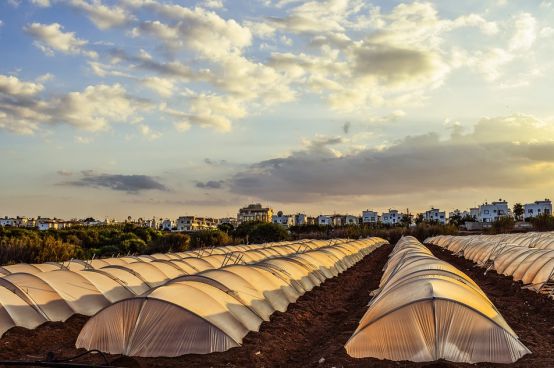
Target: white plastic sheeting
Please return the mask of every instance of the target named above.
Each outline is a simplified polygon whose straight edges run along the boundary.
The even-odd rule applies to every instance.
[[[89,261],[75,260],[63,263],[19,264],[0,267],[0,336],[13,326],[22,326],[28,328],[35,328],[46,321],[64,321],[74,314],[93,315],[101,309],[118,301],[143,294],[176,278],[218,268],[227,265],[259,262],[274,257],[287,256],[299,252],[324,247],[334,242],[343,247],[347,240],[306,240],[260,244],[230,246],[184,252],[141,256],[128,256],[115,258],[97,259]]]
[[[554,232],[538,233],[531,233],[519,234],[482,235],[470,236],[438,236],[426,239],[425,242],[443,247],[490,270],[494,269],[497,273],[513,277],[514,281],[521,281],[527,288],[542,293],[545,283],[554,283]],[[550,290],[548,290],[549,295],[553,296]]]
[[[270,258],[248,265],[233,265],[180,277],[139,297],[130,298],[114,304],[100,311],[85,324],[76,342],[77,348],[96,349],[107,353],[146,357],[175,356],[192,353],[207,353],[224,351],[240,345],[245,335],[251,331],[257,331],[263,321],[267,321],[275,311],[285,311],[288,305],[329,278],[334,277],[359,261],[376,248],[386,243],[382,238],[371,238],[361,240],[336,242],[332,245],[289,255]]]
[[[443,359],[455,362],[475,363],[480,362],[511,363],[531,352],[519,341],[517,336],[483,292],[468,276],[451,265],[434,257],[429,250],[413,237],[404,237],[396,245],[385,267],[380,287],[370,303],[369,308],[361,320],[358,327],[345,346],[349,355],[356,358],[369,357],[399,361],[405,360],[419,362],[432,361]]]

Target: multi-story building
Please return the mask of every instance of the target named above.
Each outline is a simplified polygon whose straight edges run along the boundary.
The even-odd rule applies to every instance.
[[[471,208],[470,207],[469,214],[473,219],[477,220],[479,216],[479,207],[473,207],[475,208]]]
[[[177,219],[176,223],[176,227],[178,231],[196,231],[203,230],[216,229],[219,222],[219,220],[214,218],[191,216],[182,216]]]
[[[317,218],[317,224],[320,225],[332,225],[333,223],[332,217],[327,215],[319,215]]]
[[[423,217],[424,221],[429,222],[437,222],[441,224],[445,224],[446,222],[446,215],[444,211],[440,211],[439,209],[431,208],[430,210],[426,211],[423,215]]]
[[[52,229],[57,230],[59,227],[59,222],[55,219],[44,218],[40,218],[38,219],[37,220],[37,228],[42,231],[44,231]]]
[[[219,224],[229,224],[236,228],[237,224],[237,219],[233,217],[226,217],[224,218],[220,218],[219,220]]]
[[[156,229],[158,226],[158,222],[154,216],[152,219],[148,219],[144,220],[142,226],[148,228],[152,228]]]
[[[14,219],[12,218],[8,218],[6,215],[4,218],[0,218],[0,226],[6,227],[7,226],[14,226]]]
[[[362,211],[362,223],[365,224],[375,224],[379,221],[379,217],[377,212],[376,211],[366,210],[364,211]]]
[[[498,201],[494,201],[490,204],[487,202],[479,206],[479,212],[477,220],[480,222],[493,222],[498,220],[499,218],[512,215],[508,205],[508,204],[505,200],[499,199]]]
[[[531,218],[542,215],[552,215],[552,202],[548,199],[540,200],[533,203],[525,204],[524,207],[524,216],[523,214],[524,219]]]
[[[13,226],[18,227],[27,227],[29,222],[29,220],[27,217],[23,216],[22,217],[18,216],[16,218],[12,219],[13,221]]]
[[[294,218],[294,224],[299,226],[308,224],[308,217],[306,214],[298,213],[293,216]]]
[[[171,231],[174,227],[174,221],[166,218],[166,219],[163,220],[160,225],[161,230]]]
[[[344,225],[359,225],[360,221],[359,217],[357,216],[350,215],[346,215],[342,217],[343,226]]]
[[[400,223],[400,215],[397,209],[389,209],[389,211],[388,212],[384,212],[381,217],[382,221],[383,224],[392,225],[394,225]]]
[[[272,216],[272,221],[274,224],[278,224],[282,226],[287,228],[295,225],[295,217],[292,215],[284,215],[282,211],[278,211],[278,213],[277,214]]]
[[[344,216],[335,214],[331,216],[331,224],[336,227],[341,226],[345,225],[344,224],[343,219],[344,221]]]
[[[269,208],[264,208],[261,204],[257,203],[258,204],[251,204],[246,207],[240,209],[237,216],[238,224],[242,224],[242,223],[254,221],[265,222],[271,222],[273,214],[273,209]]]

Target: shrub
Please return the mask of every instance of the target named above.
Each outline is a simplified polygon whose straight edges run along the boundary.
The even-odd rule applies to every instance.
[[[554,216],[547,214],[543,214],[536,217],[530,219],[530,221],[533,225],[534,229],[538,231],[550,231],[554,230]]]
[[[492,223],[492,228],[488,231],[493,234],[507,233],[513,230],[515,225],[515,221],[512,217],[505,216],[501,217]]]
[[[227,245],[231,243],[231,238],[224,232],[220,230],[204,230],[200,231],[197,231],[190,233],[190,248],[194,249],[206,247],[213,247]]]
[[[248,236],[249,243],[258,243],[273,242],[285,240],[289,237],[288,233],[281,225],[270,223],[262,223],[256,225],[252,230]]]
[[[189,249],[190,238],[188,235],[181,233],[166,233],[151,241],[148,245],[146,252],[148,254],[157,253],[176,252],[180,252],[185,251]]]

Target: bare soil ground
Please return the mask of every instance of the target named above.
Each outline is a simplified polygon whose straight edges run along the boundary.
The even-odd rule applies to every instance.
[[[225,352],[205,355],[190,355],[174,358],[130,358],[114,356],[106,357],[113,365],[131,367],[340,367],[471,367],[469,365],[446,362],[420,363],[380,361],[376,359],[352,359],[346,353],[343,346],[352,334],[367,308],[369,292],[377,287],[391,247],[387,246],[378,249],[358,264],[338,277],[327,281],[302,297],[284,313],[276,312],[269,322],[263,323],[260,332],[247,334],[242,346]],[[448,261],[470,275],[489,296],[524,343],[534,352],[510,367],[554,367],[554,302],[534,293],[522,290],[508,278],[491,273],[484,277],[482,269],[476,268],[469,262],[454,256],[439,248],[431,246],[431,250],[440,258]],[[35,330],[17,328],[10,331],[0,340],[0,359],[36,360],[44,358],[48,352],[53,352],[55,358],[67,358],[83,352],[72,347],[81,328],[86,321],[86,317],[75,316],[65,323],[48,323]],[[82,357],[74,362],[100,364],[104,362],[99,354]],[[508,367],[505,365],[477,364],[481,367]]]

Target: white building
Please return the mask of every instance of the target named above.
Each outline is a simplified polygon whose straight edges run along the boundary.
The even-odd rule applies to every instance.
[[[269,207],[265,208],[259,203],[251,204],[243,208],[239,209],[237,217],[238,223],[241,224],[247,222],[257,221],[262,222],[271,222],[273,214],[273,209]]]
[[[430,210],[426,211],[423,215],[424,221],[429,222],[437,222],[441,224],[445,224],[446,222],[446,216],[445,211],[440,211],[439,209],[431,208]]]
[[[377,223],[379,219],[378,214],[376,211],[366,210],[364,211],[362,211],[362,223],[365,224],[373,224]]]
[[[323,215],[319,215],[317,218],[317,224],[320,225],[332,225],[332,218],[331,216]]]
[[[4,227],[7,226],[14,226],[14,219],[12,218],[8,218],[7,216],[3,218],[0,218],[0,226]]]
[[[42,218],[37,220],[37,228],[42,231],[44,231],[52,229],[58,229],[59,226],[58,221],[45,218]]]
[[[225,218],[220,218],[219,220],[219,224],[229,224],[235,227],[238,225],[237,218],[231,217],[227,217]]]
[[[176,223],[176,227],[178,231],[195,231],[204,230],[217,229],[218,221],[217,219],[204,217],[190,216],[182,216],[177,219]]]
[[[394,209],[389,209],[389,211],[383,213],[381,218],[383,224],[392,225],[398,224],[400,221],[400,215],[398,211]]]
[[[343,225],[359,225],[359,218],[358,216],[348,215],[344,215],[342,221],[343,221]]]
[[[305,225],[308,223],[308,219],[306,214],[298,213],[294,215],[294,224],[298,226]]]
[[[480,222],[493,222],[498,220],[499,218],[512,215],[507,203],[505,200],[500,199],[497,201],[495,201],[489,204],[487,202],[479,206],[479,212],[477,220]]]
[[[479,216],[479,207],[474,207],[476,208],[470,208],[469,214],[473,219],[477,220]]]
[[[331,224],[336,227],[339,227],[343,225],[343,217],[344,216],[335,214],[331,216]]]
[[[277,214],[272,216],[272,223],[280,225],[287,228],[295,225],[295,219],[293,215],[284,215],[282,211],[278,211]]]
[[[170,219],[165,219],[161,222],[160,226],[162,230],[165,230],[170,231],[173,229],[174,225],[174,221]]]
[[[533,203],[527,204],[524,205],[524,216],[523,214],[524,219],[531,218],[542,215],[546,214],[547,215],[552,215],[552,202],[548,199],[537,201]]]
[[[144,220],[143,225],[143,227],[152,228],[156,229],[158,224],[158,223],[155,217],[151,218],[153,219],[148,219]]]

